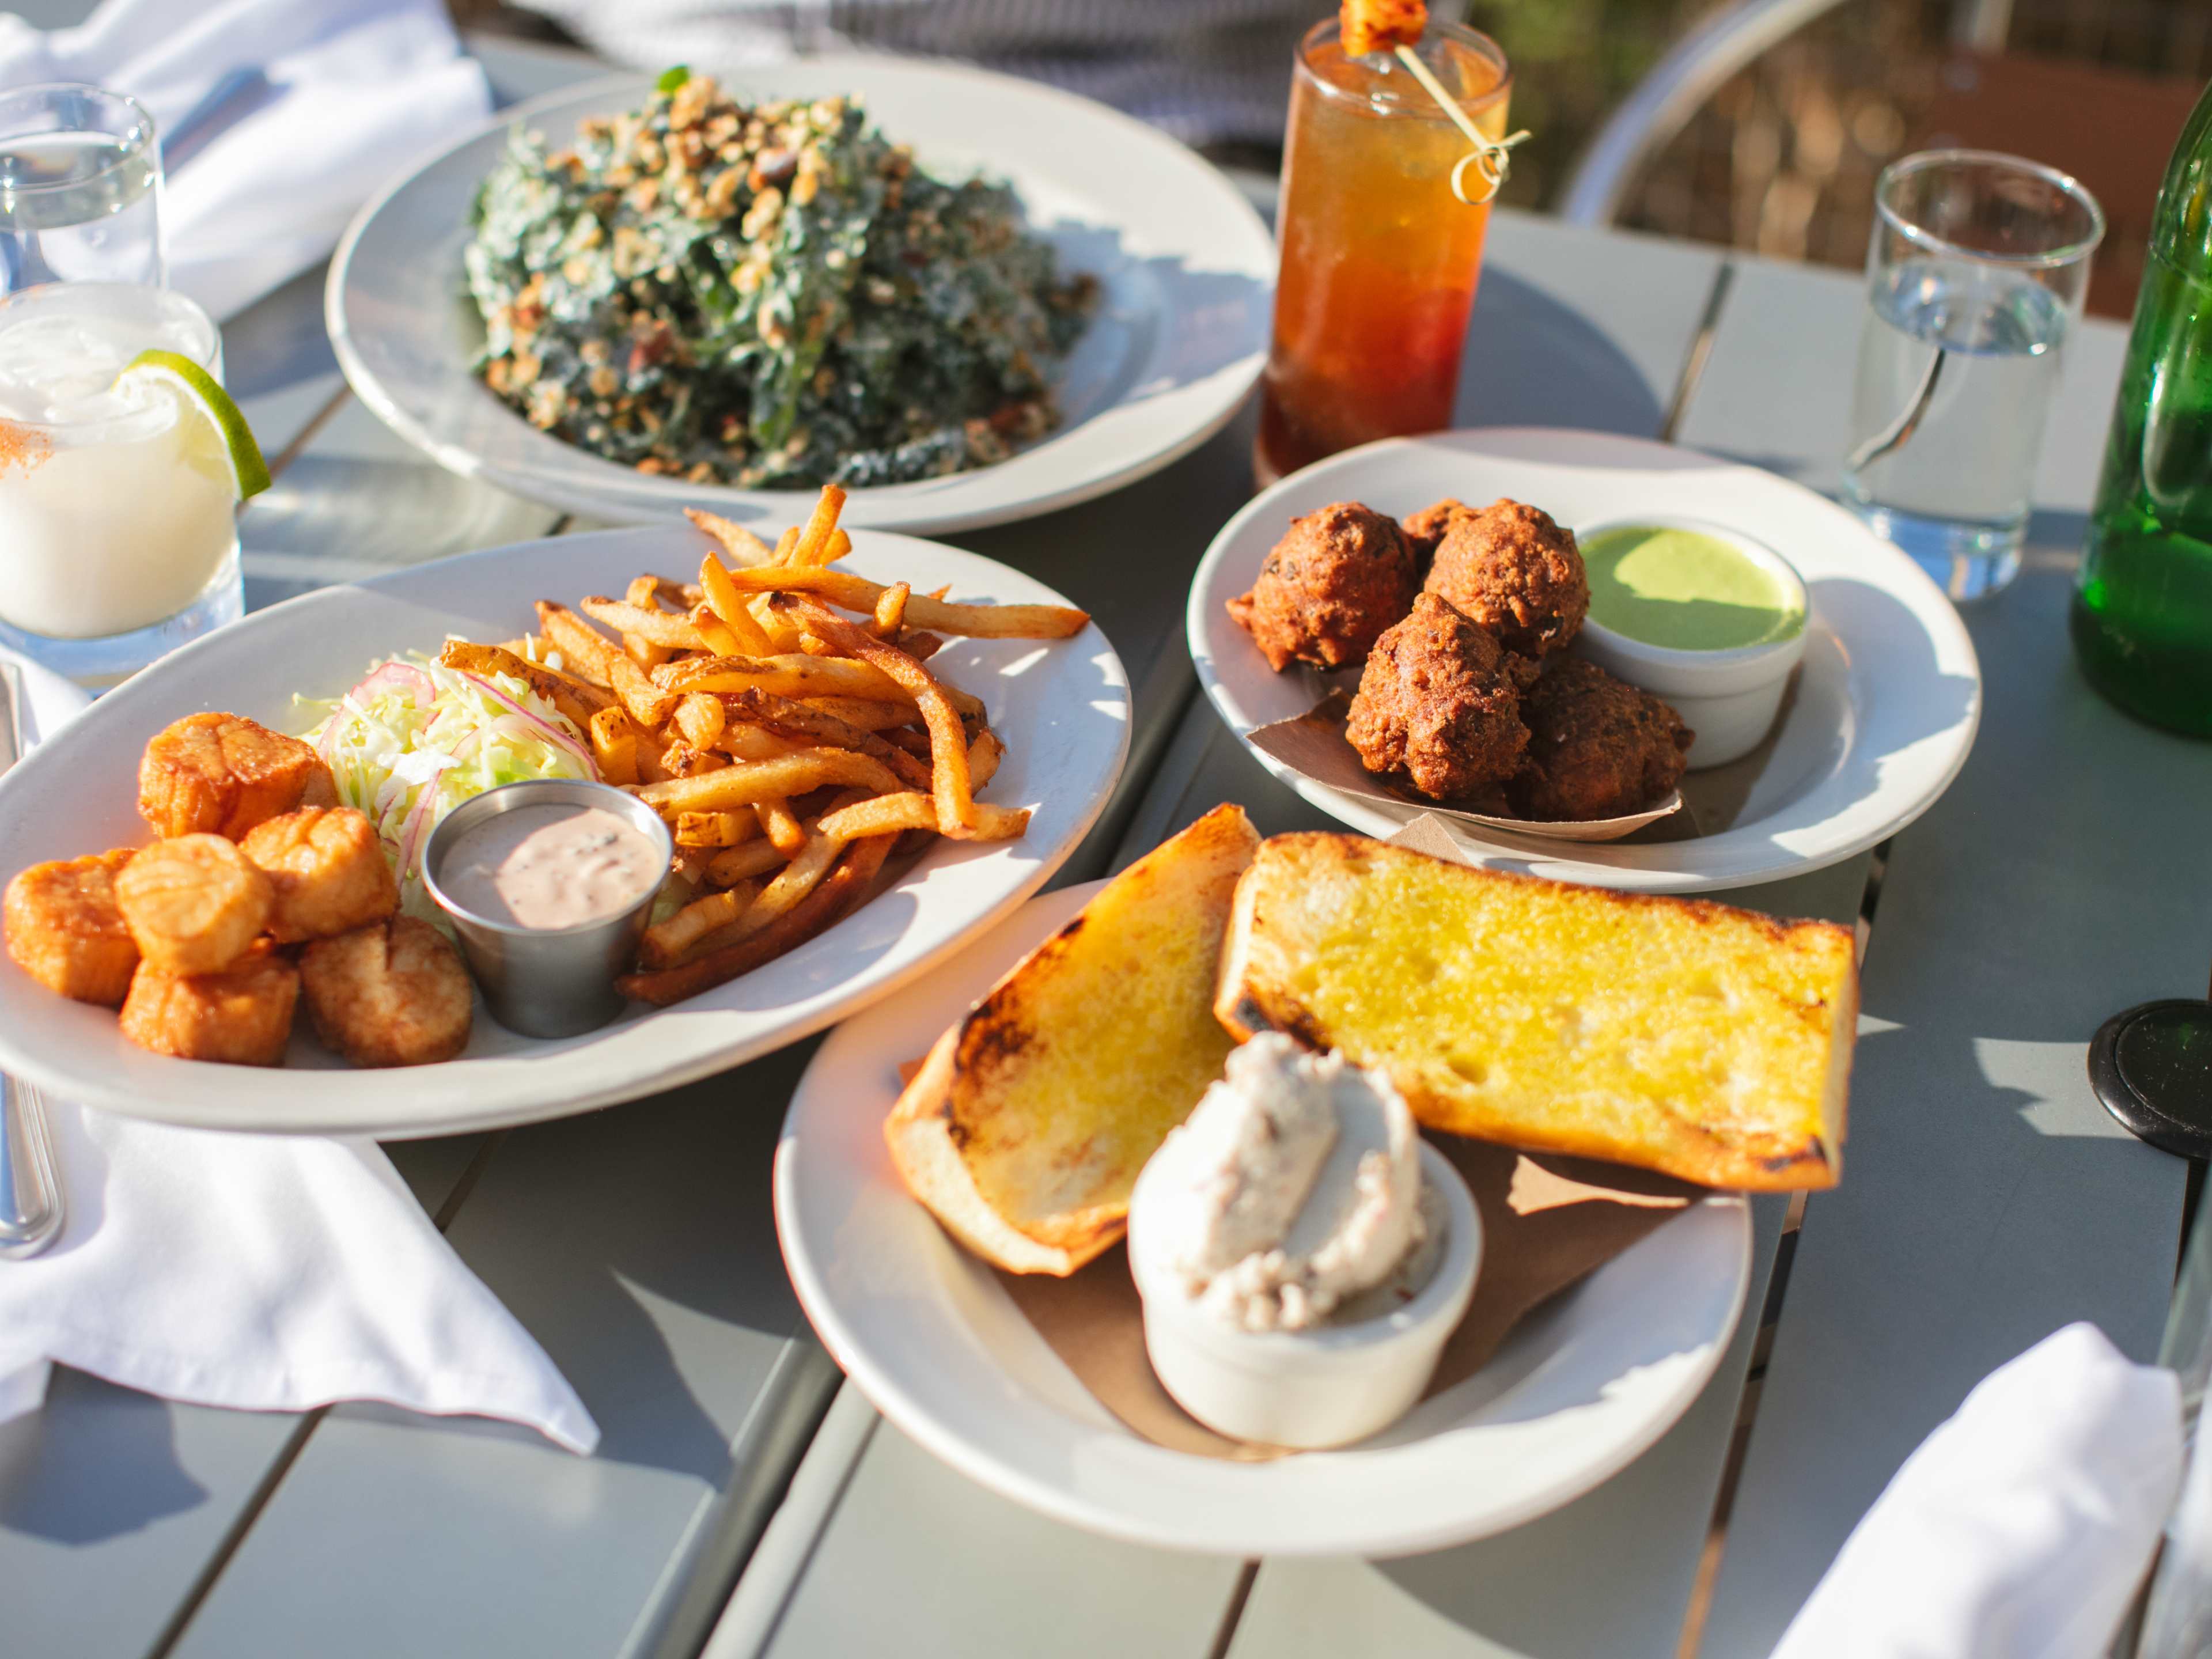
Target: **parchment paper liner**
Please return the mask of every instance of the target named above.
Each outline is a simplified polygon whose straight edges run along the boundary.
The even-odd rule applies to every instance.
[[[1449,1135],[1429,1137],[1468,1180],[1484,1224],[1484,1252],[1469,1309],[1447,1344],[1425,1399],[1461,1382],[1483,1367],[1521,1318],[1659,1227],[1705,1194],[1705,1189],[1661,1176],[1597,1162],[1531,1154]],[[1000,1273],[1008,1293],[1048,1344],[1099,1401],[1139,1437],[1176,1451],[1233,1461],[1258,1462],[1293,1455],[1283,1449],[1229,1439],[1203,1426],[1181,1410],[1157,1380],[1145,1351],[1141,1304],[1121,1246],[1118,1246],[1067,1279]]]
[[[1332,691],[1306,714],[1255,728],[1249,738],[1256,746],[1308,777],[1338,792],[1385,805],[1417,805],[1437,817],[1526,836],[1570,842],[1589,842],[1616,841],[1679,811],[1684,803],[1679,789],[1644,811],[1607,819],[1583,821],[1546,821],[1491,815],[1442,805],[1395,788],[1368,771],[1344,735],[1345,693]]]

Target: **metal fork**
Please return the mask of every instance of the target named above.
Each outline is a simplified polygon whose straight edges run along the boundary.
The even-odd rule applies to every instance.
[[[25,1259],[41,1253],[60,1235],[65,1213],[50,1124],[42,1097],[30,1085],[0,1073],[0,1259]],[[15,763],[24,749],[23,686],[15,665],[0,659],[0,698],[7,704],[0,732],[0,773]]]

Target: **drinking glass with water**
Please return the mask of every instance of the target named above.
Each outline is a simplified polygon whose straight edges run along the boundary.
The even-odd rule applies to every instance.
[[[161,156],[153,118],[130,97],[84,85],[48,84],[0,92],[0,297],[40,283],[100,282],[161,286],[166,274],[160,223]]]
[[[2039,453],[2067,340],[2080,319],[2091,256],[2105,232],[2104,216],[2093,197],[2072,178],[2037,164],[1988,151],[1947,150],[1910,155],[1886,168],[1876,185],[1877,219],[1869,255],[1869,313],[1863,323],[1843,496],[1877,532],[1913,556],[1955,600],[1999,591],[2017,575]]]

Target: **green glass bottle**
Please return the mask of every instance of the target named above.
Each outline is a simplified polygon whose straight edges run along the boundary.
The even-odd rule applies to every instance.
[[[2102,475],[2071,611],[2071,632],[2080,662],[2091,682],[2112,702],[2147,721],[2191,733],[2212,736],[2212,87],[2209,87],[2186,123],[2163,180]]]

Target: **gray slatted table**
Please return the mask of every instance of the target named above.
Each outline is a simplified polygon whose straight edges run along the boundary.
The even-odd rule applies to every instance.
[[[656,1654],[1059,1653],[1668,1654],[1692,1606],[1759,1333],[1748,1318],[1719,1374],[1680,1425],[1623,1475],[1552,1516],[1481,1545],[1401,1561],[1246,1564],[1112,1545],[1035,1517],[957,1477],[877,1419],[805,1331],[775,1253],[766,1203],[768,1156],[805,1045],[690,1089],[556,1125],[392,1149],[410,1183],[471,1264],[549,1348],[606,1431],[599,1456],[574,1460],[516,1431],[350,1406],[295,1419],[177,1407],[65,1373],[45,1413],[0,1429],[0,1601],[10,1655]],[[1983,742],[1951,797],[1895,843],[1867,959],[1868,1012],[1887,1023],[1862,1048],[1850,1184],[1814,1200],[1794,1241],[1779,1201],[1758,1206],[1758,1285],[1796,1247],[1705,1651],[1761,1654],[1894,1462],[1978,1375],[2066,1316],[2093,1316],[2137,1353],[2152,1346],[2178,1241],[2180,1168],[2109,1134],[2081,1085],[2081,1041],[2111,1006],[2203,979],[2206,903],[2185,861],[2212,798],[2212,752],[2136,729],[2094,700],[2070,671],[2057,614],[2117,364],[2116,331],[2098,327],[2077,355],[2041,479],[2040,551],[2018,591],[1974,620],[1990,688]],[[1719,254],[1502,214],[1494,227],[1461,408],[1463,421],[1665,431],[1826,483],[1856,319],[1856,283]],[[1211,532],[1244,498],[1248,422],[1172,469],[1092,507],[955,540],[1035,571],[1097,612],[1137,686],[1136,744],[1117,802],[1064,879],[1116,867],[1220,799],[1243,800],[1267,830],[1320,822],[1233,744],[1193,691],[1179,630],[1188,575]],[[442,553],[574,527],[550,512],[422,465],[343,392],[320,331],[317,277],[274,295],[226,330],[231,374],[283,474],[244,521],[252,603]],[[1738,896],[1778,911],[1850,918],[1862,909],[1869,860]],[[508,99],[598,72],[571,55],[501,46],[485,55]]]

